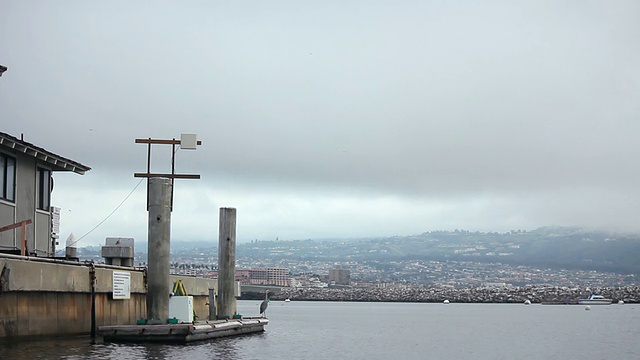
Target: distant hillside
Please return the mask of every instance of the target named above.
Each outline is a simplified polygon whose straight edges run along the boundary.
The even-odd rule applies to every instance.
[[[325,261],[329,262],[362,261],[377,261],[386,262],[400,260],[468,261],[486,263],[499,263],[547,268],[577,269],[589,271],[613,272],[623,274],[640,274],[640,235],[587,231],[577,228],[545,227],[530,231],[512,231],[508,233],[457,231],[433,231],[415,235],[365,239],[333,240],[254,241],[250,243],[240,243],[237,247],[237,256],[252,259],[281,259]],[[173,241],[171,245],[172,255],[204,254],[217,257],[217,245],[210,242]],[[80,248],[80,253],[100,254],[100,247]],[[147,243],[136,243],[136,253],[147,253]]]
[[[636,235],[592,232],[574,228],[545,227],[530,231],[514,231],[506,233],[496,233],[472,232],[463,230],[426,232],[418,235],[379,238],[326,243],[311,240],[293,241],[263,241],[238,245],[237,255],[252,256],[258,258],[291,258],[301,260],[350,261],[376,260],[381,261],[406,260],[428,260],[445,261],[449,260],[536,266],[536,267],[590,270],[613,272],[624,274],[640,274],[640,264],[637,260],[640,255],[640,236]]]

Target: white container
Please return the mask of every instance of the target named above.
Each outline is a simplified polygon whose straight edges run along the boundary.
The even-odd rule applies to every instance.
[[[193,322],[193,296],[172,296],[169,300],[169,318],[176,318],[179,323],[189,323]]]

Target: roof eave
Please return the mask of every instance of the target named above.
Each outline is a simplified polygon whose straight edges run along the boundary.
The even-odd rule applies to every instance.
[[[13,137],[7,134],[0,133],[0,145],[10,148],[17,152],[20,152],[37,159],[51,166],[52,171],[71,171],[81,175],[84,175],[86,171],[92,170],[87,166],[42,149]]]

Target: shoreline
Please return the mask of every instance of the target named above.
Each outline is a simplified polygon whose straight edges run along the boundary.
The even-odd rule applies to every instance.
[[[288,298],[292,301],[335,301],[358,302],[396,302],[419,303],[441,303],[446,300],[452,303],[522,303],[528,300],[532,303],[551,305],[571,305],[578,304],[577,300],[588,296],[591,291],[586,287],[572,288],[532,286],[531,287],[465,288],[417,287],[375,288],[282,288],[282,291],[271,296],[271,300],[283,300]],[[621,300],[625,303],[640,303],[640,286],[628,286],[623,287],[592,289],[593,291],[613,300],[613,305]],[[244,295],[239,299],[253,299],[253,296]]]

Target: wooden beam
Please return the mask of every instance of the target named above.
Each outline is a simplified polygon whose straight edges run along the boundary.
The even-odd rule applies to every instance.
[[[152,144],[161,144],[178,145],[180,144],[180,140],[172,139],[171,140],[167,139],[152,139],[148,138],[150,139],[135,139],[135,143]],[[202,145],[202,141],[198,140],[196,145]]]
[[[23,220],[23,222],[21,222],[21,256],[28,255],[28,251],[26,235],[26,224]]]
[[[32,223],[32,219],[28,219],[0,228],[0,232],[1,232],[17,228],[21,228],[20,247],[21,245],[21,255],[29,254],[28,253],[26,234],[26,225]]]
[[[166,173],[168,174],[158,173],[134,173],[134,177],[141,178],[162,177],[166,178],[179,179],[200,179],[200,175],[192,174],[174,174]]]
[[[25,225],[33,223],[31,219],[26,219],[28,220],[25,220],[0,228],[0,232],[2,232],[20,227],[24,224]]]

